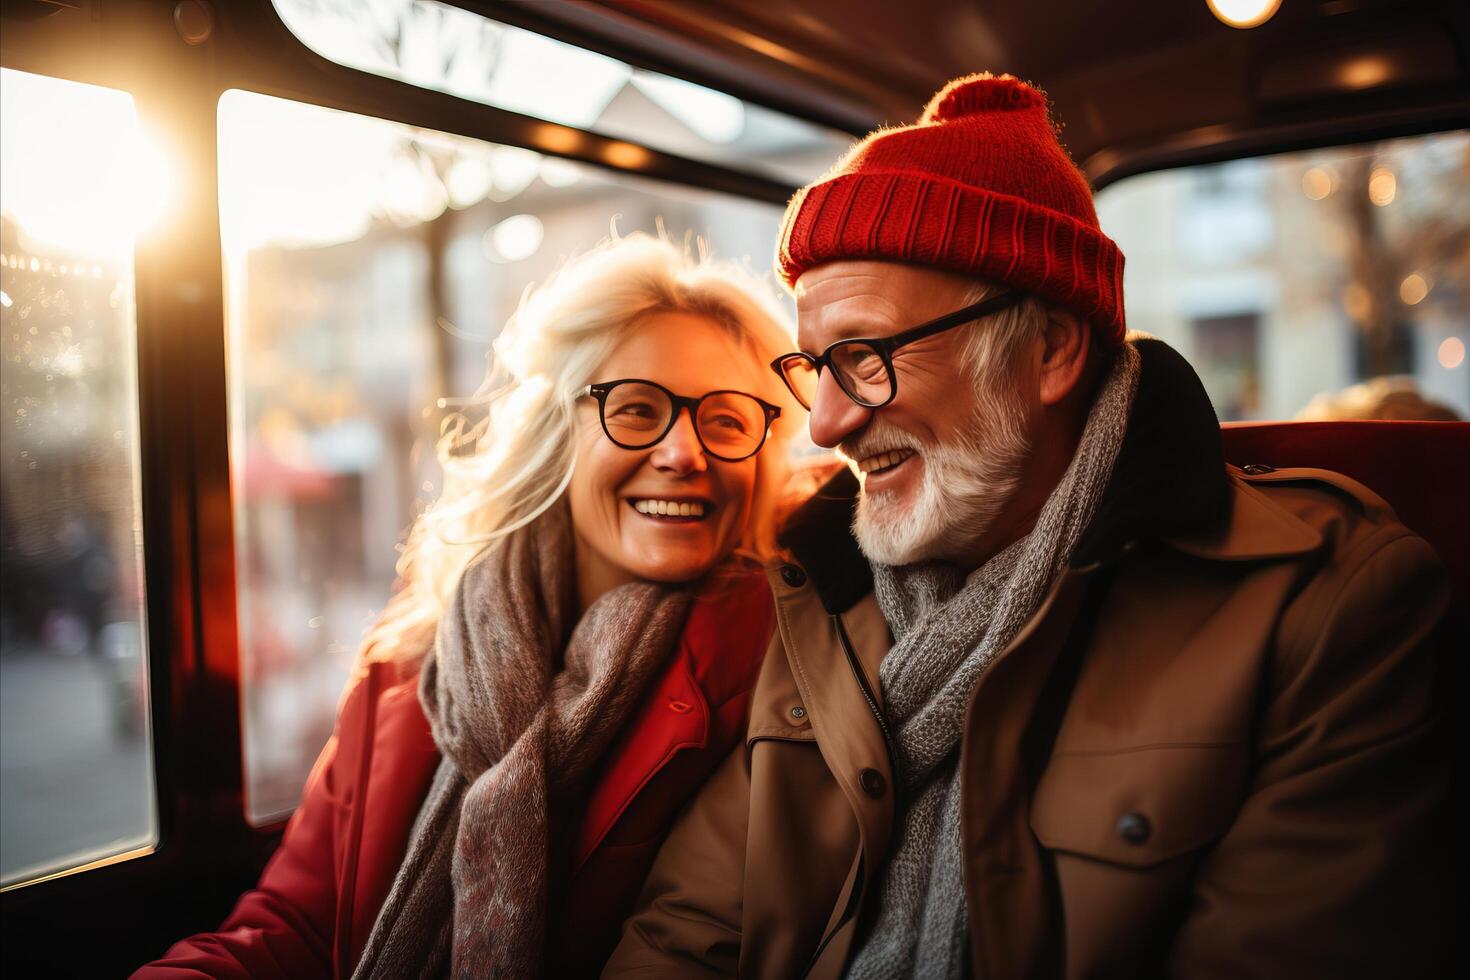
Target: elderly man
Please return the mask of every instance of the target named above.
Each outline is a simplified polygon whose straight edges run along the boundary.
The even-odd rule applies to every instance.
[[[758,684],[747,737],[669,836],[606,975],[791,977],[1418,976],[1437,952],[1431,912],[1443,771],[1430,722],[1428,638],[1448,599],[1437,559],[1369,490],[1335,473],[1226,468],[1213,409],[1189,365],[1157,340],[1124,337],[1121,253],[1099,230],[1088,184],[1060,147],[1040,92],[1008,76],[959,79],[935,96],[916,125],[875,132],[791,203],[781,238],[780,266],[797,293],[801,349],[773,365],[811,412],[811,437],[851,462],[794,520],[784,538],[791,560],[771,569],[780,629]]]

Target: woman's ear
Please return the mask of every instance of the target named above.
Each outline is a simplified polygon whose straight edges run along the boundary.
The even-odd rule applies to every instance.
[[[1091,335],[1090,325],[1075,313],[1061,308],[1049,307],[1047,324],[1043,334],[1043,345],[1039,382],[1039,401],[1048,406],[1060,403],[1074,391],[1083,378],[1089,355]]]

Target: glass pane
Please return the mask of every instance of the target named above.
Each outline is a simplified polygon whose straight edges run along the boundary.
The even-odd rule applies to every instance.
[[[311,762],[330,732],[334,709],[360,640],[390,594],[400,536],[435,492],[439,476],[432,451],[443,413],[432,408],[441,398],[472,394],[483,378],[491,342],[529,284],[544,279],[566,255],[587,249],[616,229],[703,235],[720,257],[745,258],[756,272],[769,275],[780,211],[777,207],[613,174],[524,151],[243,92],[228,92],[219,109],[221,215],[227,266],[232,468],[234,473],[248,808],[252,821],[266,822],[293,808]]]
[[[634,68],[623,62],[495,21],[451,5],[423,0],[272,0],[285,23],[309,48],[339,64],[554,122],[640,143],[660,150],[757,173],[802,185],[822,174],[847,147],[853,137],[673,77]]]
[[[1125,286],[1129,326],[1164,339],[1193,361],[1222,419],[1470,418],[1470,371],[1465,358],[1470,336],[1470,133],[1463,131],[1182,169],[1126,179],[1097,195],[1101,225],[1127,255]]]
[[[0,449],[0,551],[4,583],[0,601],[0,879],[7,885],[154,844],[157,828],[150,745],[144,617],[132,250],[134,236],[162,200],[163,187],[129,95],[0,68],[0,399],[4,436]]]

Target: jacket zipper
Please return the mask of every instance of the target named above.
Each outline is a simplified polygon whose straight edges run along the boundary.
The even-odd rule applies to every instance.
[[[894,784],[895,806],[897,806],[899,793],[899,777],[894,739],[889,725],[878,705],[851,644],[850,639],[839,614],[832,614],[831,618],[836,628],[844,654],[862,693],[880,729],[884,740]]]

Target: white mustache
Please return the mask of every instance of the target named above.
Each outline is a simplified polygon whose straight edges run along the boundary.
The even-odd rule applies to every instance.
[[[840,443],[837,450],[840,455],[852,462],[859,462],[881,454],[905,450],[921,453],[926,451],[927,447],[913,436],[887,426],[870,424],[870,431],[864,433],[861,439],[850,443]]]

